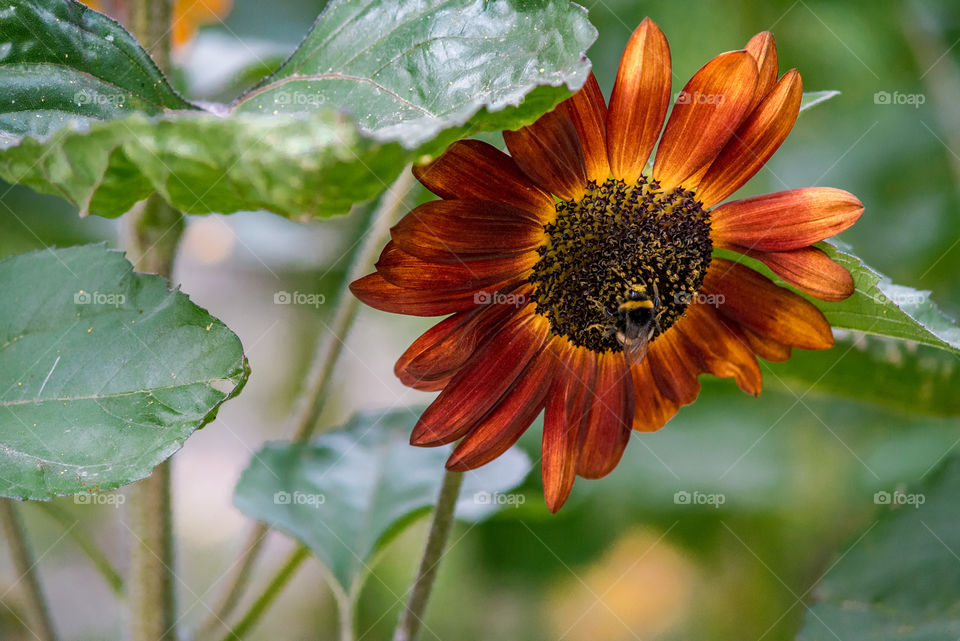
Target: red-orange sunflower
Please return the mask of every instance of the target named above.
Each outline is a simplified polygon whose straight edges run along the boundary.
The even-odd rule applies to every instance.
[[[823,301],[843,300],[854,291],[850,273],[812,245],[851,226],[864,210],[857,198],[839,189],[806,187],[717,205],[750,179],[780,146],[794,124],[802,100],[801,76],[793,69],[778,78],[777,54],[772,34],[758,33],[743,50],[720,54],[699,70],[679,95],[661,136],[671,91],[671,62],[668,42],[657,25],[647,18],[633,34],[622,57],[608,108],[592,74],[579,92],[528,127],[503,134],[510,156],[480,141],[458,141],[430,165],[414,169],[417,178],[441,199],[418,206],[398,223],[372,274],[352,283],[352,292],[370,306],[390,312],[423,316],[450,315],[418,338],[397,361],[396,375],[412,388],[442,392],[423,414],[410,437],[414,445],[435,446],[460,440],[446,467],[462,471],[486,464],[510,447],[545,408],[541,464],[546,504],[554,512],[566,501],[576,476],[599,479],[619,462],[632,430],[655,431],[700,393],[700,373],[733,378],[746,393],[759,394],[762,379],[756,356],[775,362],[789,358],[791,348],[826,349],[835,343],[824,315],[804,298],[741,264],[712,256],[715,248],[734,250],[763,262],[787,283]],[[661,140],[651,169],[646,165],[657,140]]]

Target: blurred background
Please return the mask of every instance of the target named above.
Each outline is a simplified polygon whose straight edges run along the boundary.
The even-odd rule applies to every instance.
[[[766,391],[757,399],[742,395],[731,382],[705,378],[702,396],[656,435],[636,435],[618,469],[602,482],[579,481],[566,507],[554,517],[544,508],[537,467],[521,489],[528,500],[483,523],[456,529],[422,633],[423,640],[596,641],[693,639],[770,641],[793,639],[819,579],[836,554],[878,518],[873,493],[919,482],[959,443],[960,424],[921,402],[876,404],[839,398],[819,386],[791,383],[790,364],[764,368]],[[862,220],[843,237],[866,262],[904,285],[933,290],[938,304],[954,317],[960,315],[960,5],[952,0],[907,1],[754,0],[674,1],[601,0],[584,2],[600,34],[589,54],[602,89],[609,97],[622,47],[643,16],[653,17],[672,45],[675,94],[701,65],[721,51],[741,48],[754,33],[769,28],[778,40],[781,71],[799,68],[807,91],[840,90],[842,95],[801,115],[788,141],[741,195],[814,185],[839,187],[855,193],[867,206]],[[185,629],[206,617],[223,590],[222,577],[236,560],[251,525],[231,504],[232,488],[252,455],[266,441],[291,437],[290,414],[313,348],[322,335],[352,247],[358,240],[366,212],[361,208],[346,217],[301,225],[265,212],[191,218],[178,256],[175,283],[240,335],[254,372],[243,394],[223,407],[217,420],[193,436],[174,460],[179,595]],[[179,38],[175,84],[192,100],[227,101],[274,68],[294,49],[325,3],[313,0],[236,1],[196,3]],[[117,639],[125,633],[124,609],[50,512],[29,504],[22,507],[56,623],[66,640]],[[431,396],[403,388],[391,374],[394,360],[431,322],[363,309],[347,344],[323,424],[337,426],[356,409],[426,404]],[[119,247],[118,221],[80,217],[63,200],[0,184],[0,257],[44,247],[105,241]],[[426,524],[421,521],[389,546],[366,583],[358,610],[358,638],[373,641],[389,639],[421,550]],[[335,639],[337,610],[318,566],[311,559],[248,639]],[[124,568],[129,536],[123,507],[80,505],[66,497],[53,504],[101,544],[118,567]],[[293,544],[275,532],[253,581],[254,593]],[[325,294],[328,303],[317,307],[274,305],[275,291]],[[843,347],[807,357],[804,366],[827,372],[844,356]],[[9,610],[0,610],[0,638],[30,639]],[[833,371],[853,387],[874,384],[873,372],[853,366]],[[677,503],[677,491],[719,496],[712,506]],[[0,557],[0,595],[15,580],[6,553]],[[539,423],[520,442],[537,461]],[[887,101],[878,92],[915,96],[907,102]],[[3,598],[16,611],[15,589]]]

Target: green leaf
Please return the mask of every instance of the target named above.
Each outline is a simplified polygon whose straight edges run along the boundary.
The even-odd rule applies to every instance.
[[[856,333],[838,332],[837,344],[832,350],[820,351],[795,350],[790,360],[783,363],[763,363],[764,376],[767,386],[783,383],[799,395],[812,391],[871,403],[904,411],[935,416],[960,416],[960,361],[955,354],[915,343]]]
[[[802,95],[801,105],[799,111],[802,112],[837,96],[842,92],[834,90],[826,90],[824,91],[804,92]]]
[[[262,208],[293,217],[334,215],[379,194],[409,162],[424,160],[465,135],[527,125],[582,85],[590,69],[584,53],[597,35],[581,7],[564,0],[521,2],[477,0],[333,0],[296,52],[268,81],[231,107],[211,106],[212,112],[192,112],[142,60],[145,55],[115,23],[65,1],[14,0],[13,9],[0,13],[0,51],[8,49],[5,67],[30,64],[36,31],[52,20],[48,4],[57,7],[64,32],[82,34],[87,23],[95,23],[98,39],[77,36],[74,68],[48,60],[36,77],[11,78],[5,90],[18,92],[17,110],[46,123],[34,129],[0,118],[0,178],[64,197],[83,212],[116,217],[154,191],[185,213],[229,212]],[[97,85],[96,103],[124,103],[124,108],[97,111],[65,101],[76,89],[68,83],[76,72],[92,74],[115,63],[100,62],[87,47],[100,47],[108,35],[134,49],[130,54],[137,67],[146,65],[161,97],[148,105],[142,95]],[[29,90],[29,82],[57,88],[58,100],[48,103],[42,90]],[[28,28],[7,29],[14,22],[27,24]],[[147,81],[130,82],[144,91]],[[120,77],[128,66],[117,63]],[[120,116],[135,108],[143,113]]]
[[[135,274],[123,254],[98,245],[38,251],[0,261],[0,282],[5,283],[0,302],[0,495],[23,499],[45,499],[60,495],[115,488],[147,476],[155,466],[173,454],[193,431],[212,421],[221,403],[239,392],[249,375],[239,339],[224,325],[155,275]]]
[[[886,503],[879,519],[860,538],[854,539],[828,572],[815,592],[818,602],[807,614],[798,639],[802,641],[888,641],[935,641],[960,638],[960,516],[956,498],[960,492],[960,458],[952,457],[916,491],[884,490],[875,497],[875,502]]]
[[[15,143],[23,136],[44,136],[58,129],[69,126],[84,129],[90,122],[121,117],[133,112],[155,115],[165,111],[199,109],[178,96],[149,56],[129,33],[110,18],[74,1],[13,0],[0,10],[0,49],[3,53],[3,72],[0,79],[0,147]]]
[[[855,284],[855,293],[842,302],[825,302],[805,295],[805,297],[821,309],[833,328],[915,342],[960,354],[960,330],[953,319],[943,313],[930,298],[931,292],[894,284],[889,278],[869,267],[845,245],[835,240],[821,242],[817,246],[852,274]],[[742,263],[769,277],[780,285],[788,286],[760,262],[737,253],[721,249],[714,252],[719,256]]]
[[[450,447],[420,449],[409,445],[409,435],[420,413],[410,408],[356,416],[341,431],[325,434],[306,444],[272,443],[256,454],[235,489],[234,503],[242,512],[290,534],[309,547],[330,570],[343,592],[337,596],[355,597],[377,551],[408,524],[431,507],[438,496]],[[467,473],[457,508],[459,518],[479,519],[506,505],[522,503],[525,496],[500,494],[517,486],[531,469],[530,460],[515,447],[485,467]]]

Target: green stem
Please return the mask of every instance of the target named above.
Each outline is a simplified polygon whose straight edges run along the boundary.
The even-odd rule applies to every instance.
[[[23,586],[23,590],[28,620],[27,625],[32,635],[43,641],[56,641],[56,636],[35,569],[36,565],[32,557],[17,509],[12,500],[0,498],[0,525],[9,546],[14,568],[18,578],[17,582]]]
[[[448,471],[445,475],[418,572],[406,607],[402,614],[394,636],[394,641],[415,641],[420,629],[439,566],[442,559],[454,518],[455,509],[463,478],[462,473]]]
[[[115,595],[121,598],[125,597],[124,583],[123,578],[97,544],[81,527],[77,526],[76,520],[65,510],[55,503],[46,501],[39,501],[34,504],[57,522],[74,542],[89,559],[100,573]]]
[[[244,638],[244,636],[258,620],[267,608],[279,594],[293,576],[300,564],[308,558],[311,552],[304,546],[298,545],[269,583],[264,591],[252,605],[241,621],[223,636],[222,641],[237,641]]]
[[[389,230],[404,207],[410,191],[414,185],[414,176],[407,166],[386,192],[371,217],[371,223],[366,236],[353,255],[351,264],[336,299],[337,303],[333,318],[313,358],[302,406],[294,415],[299,416],[293,442],[305,442],[313,433],[328,396],[334,368],[341,354],[347,335],[359,308],[357,299],[349,292],[349,284],[365,275],[370,269],[389,235]],[[221,601],[200,628],[201,632],[208,632],[233,612],[243,592],[260,553],[269,527],[259,522],[252,529],[243,546],[245,552],[242,560],[236,564],[227,581],[228,586]]]

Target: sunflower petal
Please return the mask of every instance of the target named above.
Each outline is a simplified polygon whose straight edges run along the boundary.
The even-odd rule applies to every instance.
[[[865,208],[854,195],[842,190],[822,187],[810,187],[779,192],[731,202],[720,206],[711,213],[713,240],[718,245],[734,244],[761,251],[784,251],[808,246],[841,232],[856,223]]]
[[[617,465],[629,440],[634,410],[633,387],[630,370],[622,352],[608,352],[600,355],[593,393],[577,466],[577,473],[584,478],[600,478],[610,473]]]
[[[781,145],[790,132],[797,118],[802,98],[802,82],[796,70],[790,70],[782,78],[741,126],[723,149],[700,182],[696,193],[704,208],[711,208],[737,190],[760,170]]]
[[[610,177],[610,169],[607,156],[606,135],[606,126],[607,108],[602,94],[594,74],[591,72],[584,86],[575,94],[562,104],[576,131],[582,147],[586,168],[586,178],[601,184]]]
[[[572,489],[575,480],[582,436],[588,416],[596,366],[596,357],[582,347],[560,356],[561,363],[547,402],[543,427],[541,468],[545,499],[548,509],[555,513],[566,501]]]
[[[671,85],[671,57],[668,42],[661,30],[651,19],[645,18],[632,35],[621,58],[607,116],[607,152],[613,177],[631,184],[639,178],[662,129],[669,104]]]
[[[672,189],[713,161],[747,115],[756,87],[758,71],[754,58],[744,50],[721,54],[709,62],[697,72],[680,93],[667,124],[657,152],[653,169],[653,178],[659,181],[663,189]]]
[[[784,344],[805,349],[825,349],[833,346],[834,341],[830,326],[820,310],[797,294],[775,284],[764,276],[745,266],[715,257],[707,274],[701,292],[716,294],[716,299],[723,302],[719,305],[720,313],[750,330]]]
[[[500,401],[534,357],[540,352],[547,338],[549,324],[542,318],[533,314],[531,307],[483,345],[420,417],[411,436],[411,445],[433,446],[446,444],[461,438]]]
[[[554,210],[553,198],[530,181],[523,173],[511,157],[490,144],[477,140],[461,140],[451,144],[444,153],[430,164],[414,167],[413,172],[419,181],[433,193],[445,199],[475,199],[501,202],[534,214],[537,218],[543,218],[552,214]]]
[[[712,305],[693,303],[688,308],[686,317],[676,324],[675,328],[685,335],[689,342],[697,348],[708,372],[720,378],[733,378],[742,391],[755,396],[759,394],[762,388],[762,376],[756,359],[746,340],[738,330],[734,324],[722,318]]]
[[[417,316],[441,316],[468,309],[475,304],[475,293],[470,291],[458,292],[431,290],[414,290],[398,287],[387,281],[379,274],[373,273],[350,284],[350,290],[360,300],[371,307],[387,312]]]
[[[844,300],[853,294],[855,287],[853,278],[848,270],[834,261],[823,251],[815,247],[806,247],[780,252],[764,252],[733,246],[731,249],[761,261],[787,283],[808,294],[823,301],[836,302]]]
[[[583,150],[575,128],[564,109],[557,109],[540,117],[533,123],[516,131],[503,131],[503,138],[515,162],[532,181],[545,190],[565,200],[577,199],[585,193],[586,179],[586,168]]]
[[[632,429],[641,432],[655,432],[662,428],[678,411],[679,405],[666,397],[660,392],[654,380],[648,358],[642,362],[632,366],[632,372],[634,384],[635,408]]]
[[[706,366],[699,353],[684,335],[671,329],[662,334],[652,343],[647,357],[653,381],[664,396],[679,406],[686,405],[696,400],[701,388],[698,376],[702,371],[706,371]]]
[[[534,250],[542,242],[543,226],[518,208],[492,201],[459,199],[430,201],[417,207],[403,217],[391,230],[391,237],[404,252],[425,260],[444,262],[458,262],[513,255]]]
[[[545,348],[530,362],[513,387],[494,408],[475,425],[470,428],[466,436],[458,445],[445,464],[448,470],[463,472],[484,465],[502,454],[517,441],[543,409],[551,386],[556,363],[552,352]]]
[[[771,362],[784,362],[789,360],[792,351],[791,347],[766,336],[761,335],[742,326],[739,326],[739,330],[746,340],[751,350],[759,357]]]
[[[456,262],[435,263],[408,254],[398,247],[394,241],[390,241],[384,248],[376,265],[377,272],[387,281],[400,287],[417,290],[458,291],[468,290],[477,291],[491,285],[518,280],[524,272],[532,267],[538,261],[538,255],[532,252],[506,257]]]
[[[767,95],[777,82],[778,74],[778,59],[776,45],[773,34],[768,31],[763,31],[752,37],[744,49],[756,60],[759,73],[757,85],[751,109],[757,106]]]

